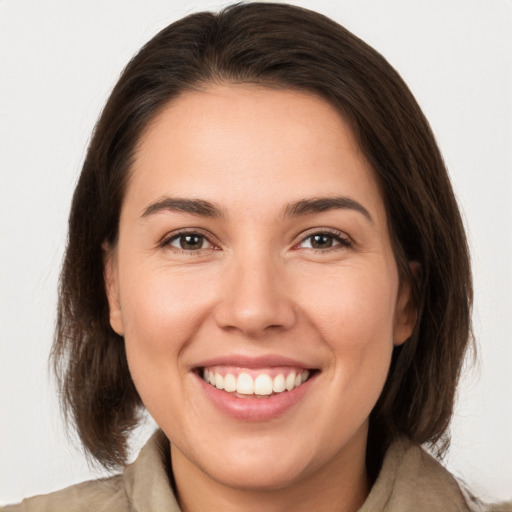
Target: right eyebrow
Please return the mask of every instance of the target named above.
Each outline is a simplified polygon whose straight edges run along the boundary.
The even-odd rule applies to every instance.
[[[147,217],[164,211],[189,213],[194,215],[211,218],[220,218],[224,217],[223,211],[218,207],[208,201],[200,199],[192,199],[165,197],[153,203],[146,208],[142,214],[141,218]]]

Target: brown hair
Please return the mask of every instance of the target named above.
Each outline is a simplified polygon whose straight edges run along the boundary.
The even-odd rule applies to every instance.
[[[395,348],[387,382],[370,419],[369,466],[376,468],[384,450],[394,438],[402,434],[419,443],[438,443],[445,435],[452,413],[456,386],[471,331],[470,323],[472,292],[469,258],[464,228],[444,164],[429,125],[408,88],[388,62],[378,53],[334,21],[314,12],[284,4],[253,3],[232,5],[217,14],[204,12],[187,16],[164,29],[142,48],[124,70],[108,101],[96,126],[73,198],[69,222],[69,238],[61,275],[57,326],[52,358],[59,381],[64,409],[74,423],[86,451],[107,468],[125,464],[130,431],[138,424],[142,404],[129,373],[123,341],[111,328],[104,282],[102,243],[116,244],[123,195],[136,145],[149,122],[171,100],[183,92],[212,82],[249,83],[306,91],[323,97],[349,121],[379,183],[386,207],[391,236],[401,279],[413,282],[419,318],[412,336],[404,345]],[[409,261],[418,261],[421,270],[414,280],[410,274]]]

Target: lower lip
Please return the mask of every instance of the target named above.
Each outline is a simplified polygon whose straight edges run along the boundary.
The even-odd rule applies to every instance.
[[[206,395],[216,408],[225,414],[238,420],[253,421],[267,421],[278,417],[282,415],[294,406],[305,399],[305,395],[309,390],[316,375],[312,375],[307,381],[291,391],[286,391],[263,398],[254,398],[256,397],[242,398],[238,397],[218,389],[210,384],[205,382],[200,376],[196,376],[198,381]]]

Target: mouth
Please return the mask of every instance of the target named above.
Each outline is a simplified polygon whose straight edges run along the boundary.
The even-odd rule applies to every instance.
[[[302,361],[278,355],[267,354],[263,356],[249,357],[240,355],[225,355],[202,361],[191,369],[197,383],[202,391],[198,396],[199,400],[206,398],[207,403],[213,405],[214,409],[238,421],[249,422],[264,422],[277,419],[295,411],[300,404],[314,404],[315,400],[311,398],[313,390],[319,387],[315,385],[321,372],[319,368],[310,367]],[[208,414],[209,406],[205,405],[204,413]]]
[[[218,366],[201,367],[197,369],[198,375],[208,384],[218,390],[223,391],[237,398],[268,398],[295,390],[308,381],[318,370],[288,367],[274,367],[257,369],[253,368],[245,368],[230,366],[216,365]]]

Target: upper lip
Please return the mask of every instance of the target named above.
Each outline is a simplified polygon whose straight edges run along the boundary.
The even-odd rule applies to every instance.
[[[254,369],[276,367],[283,367],[287,366],[299,369],[312,369],[312,366],[304,363],[295,359],[275,354],[270,354],[253,357],[245,355],[227,355],[219,356],[204,360],[193,366],[196,368],[201,368],[215,366],[231,366]]]

